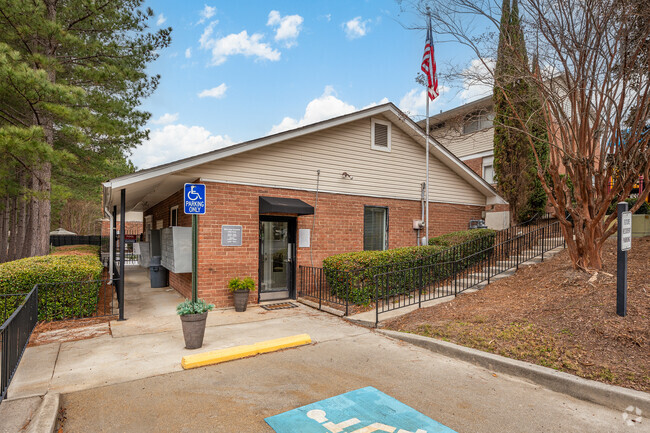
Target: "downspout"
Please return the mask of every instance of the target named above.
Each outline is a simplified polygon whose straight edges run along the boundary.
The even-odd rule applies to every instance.
[[[424,181],[421,185],[421,221],[424,221],[425,215],[425,198],[426,184]],[[418,239],[418,245],[426,245],[428,244],[428,240],[427,238],[426,242],[422,242],[422,238],[421,235],[422,229],[418,229],[417,233]]]
[[[315,199],[314,214],[312,220],[312,227],[310,243],[310,263],[313,268],[313,252],[312,254],[314,240],[315,236],[315,232],[316,214],[318,202],[319,185],[320,175],[321,172],[319,168],[317,171],[317,177],[316,194]]]
[[[109,284],[112,285],[114,276],[113,271],[113,259],[114,241],[114,237],[112,233],[113,221],[113,216],[109,209],[105,204],[111,200],[105,200],[104,205],[105,203],[104,210],[105,214],[108,216],[109,220],[109,276],[110,274]]]

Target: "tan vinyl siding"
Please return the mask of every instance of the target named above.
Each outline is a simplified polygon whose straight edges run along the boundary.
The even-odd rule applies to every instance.
[[[494,128],[488,128],[474,133],[466,134],[461,134],[462,129],[462,125],[456,125],[452,127],[445,127],[432,132],[431,135],[435,138],[455,155],[460,158],[479,153],[493,150]]]
[[[425,179],[424,149],[395,125],[391,127],[391,152],[371,150],[371,119],[367,118],[322,131],[242,153],[196,167],[182,173],[196,177],[217,181],[300,189],[316,190],[316,170],[321,169],[320,190],[327,192],[420,200],[420,185]],[[485,205],[485,196],[432,156],[430,160],[431,201]],[[342,172],[347,172],[353,179],[343,179]],[[388,120],[380,116],[379,120]]]

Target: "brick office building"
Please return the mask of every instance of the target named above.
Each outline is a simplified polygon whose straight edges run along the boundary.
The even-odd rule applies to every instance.
[[[104,199],[109,209],[119,204],[123,193],[125,209],[143,211],[145,230],[173,226],[190,227],[191,217],[183,213],[183,183],[198,182],[206,184],[206,214],[199,216],[198,295],[219,306],[233,305],[226,285],[229,278],[251,276],[257,281],[259,290],[253,300],[265,300],[295,297],[297,266],[320,266],[322,259],[332,254],[367,249],[383,249],[417,245],[423,230],[414,229],[414,221],[423,219],[422,183],[425,179],[424,132],[397,108],[389,103],[304,127],[250,141],[114,179],[104,184]],[[485,217],[485,207],[504,203],[491,186],[436,141],[430,142],[430,236],[468,228],[469,220]],[[185,296],[190,296],[191,273],[170,272],[169,285]]]

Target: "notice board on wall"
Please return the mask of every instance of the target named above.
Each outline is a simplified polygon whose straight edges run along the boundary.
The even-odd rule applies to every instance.
[[[222,225],[221,236],[221,246],[242,246],[242,225]]]
[[[310,229],[299,229],[299,239],[298,246],[301,248],[306,248],[310,247]]]

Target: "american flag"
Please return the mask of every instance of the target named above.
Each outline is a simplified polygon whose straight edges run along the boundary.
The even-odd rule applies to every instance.
[[[428,83],[428,94],[430,99],[433,100],[439,96],[438,87],[438,82],[436,72],[437,67],[435,61],[432,34],[431,21],[429,20],[425,45],[424,53],[421,66],[421,70],[425,73]]]

